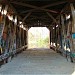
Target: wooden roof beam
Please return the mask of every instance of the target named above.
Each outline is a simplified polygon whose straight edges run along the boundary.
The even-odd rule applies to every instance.
[[[41,10],[50,12],[55,13],[60,13],[58,12],[53,10],[47,9],[42,9],[41,7],[37,9],[32,9],[21,12],[23,15],[23,13],[32,12],[36,10]]]
[[[56,19],[48,12],[46,12],[49,17],[56,23],[57,23]]]
[[[60,13],[57,17],[56,20],[64,10],[65,8],[68,4],[66,4],[63,8]],[[54,22],[54,21],[50,24],[52,25]]]
[[[22,22],[23,22],[30,16],[32,12],[30,12],[28,13],[27,14],[23,19]]]
[[[14,1],[10,1],[10,3],[11,3],[23,6],[36,9],[37,8],[39,7],[32,5],[25,3]]]
[[[10,2],[11,1],[6,0],[6,1],[8,4],[10,6],[20,19],[22,19],[21,16],[20,17],[16,10]]]
[[[22,13],[32,12],[36,10],[37,9],[31,9],[23,11],[20,13],[24,14]]]
[[[45,8],[55,6],[60,4],[67,3],[67,1],[61,1],[47,5],[41,7],[41,8]],[[37,9],[32,9],[22,12],[23,13],[30,12],[35,10]]]
[[[23,6],[33,8],[33,9],[29,11],[38,10],[42,10],[54,13],[59,13],[59,12],[52,10],[46,9],[39,7],[32,5],[24,3],[14,1],[10,2],[16,4]]]
[[[57,2],[47,5],[41,7],[41,8],[45,8],[54,6],[62,4],[68,2],[66,1],[61,1]]]

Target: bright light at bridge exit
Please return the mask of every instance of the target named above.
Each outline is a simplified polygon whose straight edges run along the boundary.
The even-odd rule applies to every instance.
[[[31,27],[28,32],[28,40],[29,48],[49,48],[49,37],[50,37],[49,33],[50,33],[48,29],[45,27]]]

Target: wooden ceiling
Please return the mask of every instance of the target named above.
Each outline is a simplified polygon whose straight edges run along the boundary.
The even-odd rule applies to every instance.
[[[12,6],[18,14],[20,17],[21,15],[22,21],[22,22],[28,26],[29,27],[42,27],[46,26],[49,27],[53,21],[56,22],[56,19],[55,18],[60,14],[62,9],[63,9],[65,5],[69,3],[69,1],[72,1],[70,0],[5,0],[8,1],[11,6],[12,4]]]

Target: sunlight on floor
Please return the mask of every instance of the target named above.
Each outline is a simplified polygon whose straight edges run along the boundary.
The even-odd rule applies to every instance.
[[[75,75],[75,71],[71,74],[74,75]]]

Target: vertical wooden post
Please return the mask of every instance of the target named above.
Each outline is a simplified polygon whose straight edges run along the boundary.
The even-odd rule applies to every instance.
[[[26,31],[26,45],[28,46],[28,28]],[[29,47],[27,47],[27,48],[28,48]]]
[[[48,30],[49,28],[49,47],[50,49],[51,39],[51,28],[49,26]]]
[[[71,2],[70,7],[71,7],[72,19],[73,20],[72,23],[72,33],[75,33],[75,10],[73,4]]]
[[[0,26],[0,41],[1,43],[1,38],[3,34],[3,32],[5,25],[6,19],[6,15],[2,14],[2,20]],[[8,5],[6,5],[5,8],[6,12],[8,8]],[[1,6],[2,6],[2,5],[1,4]],[[2,9],[2,11],[3,11],[3,10]],[[0,44],[0,46],[1,46],[1,45]]]
[[[3,25],[2,36],[3,34],[4,28],[6,24],[6,17],[7,13],[5,14],[3,14],[3,21],[4,27]],[[6,10],[8,10],[8,5],[6,5],[4,10],[8,11]],[[6,54],[7,53],[7,49],[6,48],[4,54]],[[6,60],[5,58],[4,63],[7,63],[7,59]]]
[[[60,17],[60,23],[59,30],[60,40],[61,50],[62,48],[62,27],[61,18],[61,14]]]
[[[75,35],[75,10],[73,4],[72,3],[70,4],[72,16],[72,34],[74,33]],[[72,48],[72,52],[75,52],[75,38],[72,38],[71,37]],[[70,36],[72,37],[72,35]]]
[[[2,32],[2,26],[4,25],[1,25],[2,19],[1,13],[2,5],[0,5],[1,9],[0,10],[0,21],[1,19],[0,24],[0,56],[2,53],[2,49],[1,44]]]
[[[60,44],[59,41],[59,25],[58,27],[57,38],[57,43]]]
[[[52,30],[50,28],[50,45],[52,41],[52,37],[51,39],[52,35]]]
[[[23,46],[25,46],[24,43],[24,28],[23,30],[23,41],[22,39],[23,43]],[[24,50],[24,49],[23,48],[23,50]]]
[[[20,29],[20,35],[19,33],[20,37],[20,48],[22,46],[21,41],[22,43],[21,36],[21,27]]]
[[[54,43],[54,29],[52,27],[52,43]]]
[[[70,3],[71,12],[72,16],[72,29],[71,36],[70,41],[71,39],[70,43],[71,41],[71,54],[75,53],[75,38],[72,38],[72,34],[74,33],[75,35],[75,10],[73,4],[74,3]],[[73,57],[71,55],[71,62],[73,62]]]
[[[24,28],[23,30],[23,47],[24,45]]]
[[[25,35],[25,45],[29,46],[28,45],[28,28],[26,27],[25,33],[24,37]],[[26,48],[28,48],[27,46]]]
[[[61,31],[62,39],[62,48],[64,51],[64,45],[66,37],[65,32],[64,20],[63,14],[62,16],[61,14],[61,23],[62,27]]]
[[[53,43],[56,42],[54,41],[55,37],[54,38],[55,34],[54,29],[52,31],[52,37]]]
[[[25,45],[25,29],[24,31],[24,47]]]
[[[25,45],[25,29],[24,31],[24,47]]]
[[[18,22],[14,23],[14,31],[15,29],[14,36],[14,42],[15,40],[14,44],[15,54],[16,52],[16,32],[17,28],[16,30],[17,25],[16,27],[17,23]],[[17,20],[17,16],[15,16],[16,21]]]
[[[55,44],[57,47],[57,42],[56,31],[56,22],[55,24],[55,29],[54,36],[55,34],[54,39]]]

